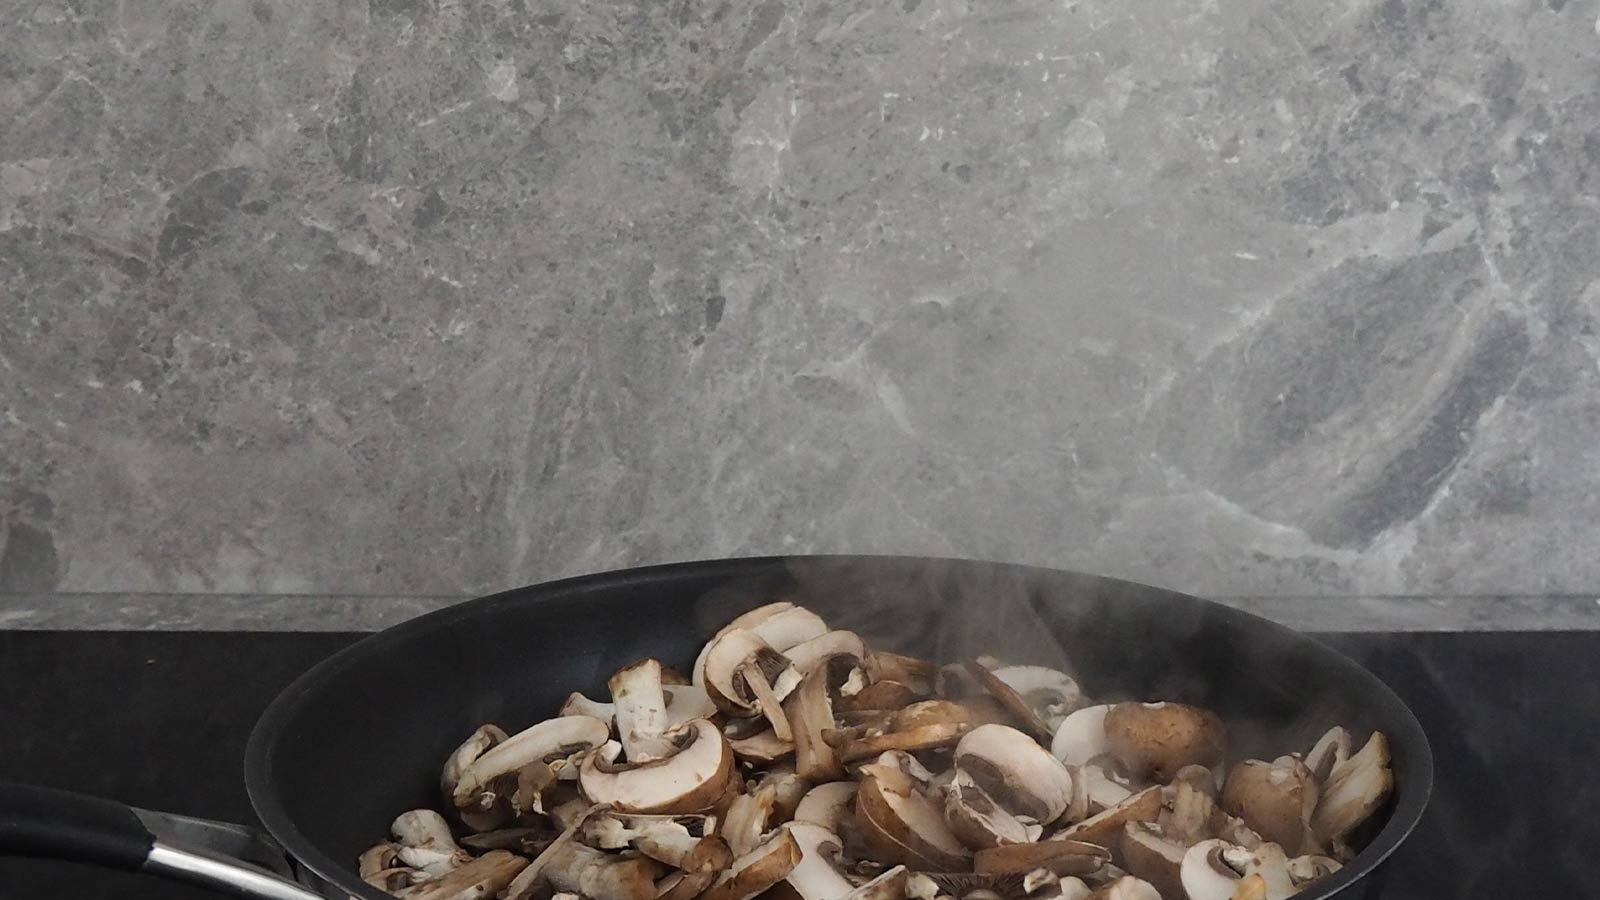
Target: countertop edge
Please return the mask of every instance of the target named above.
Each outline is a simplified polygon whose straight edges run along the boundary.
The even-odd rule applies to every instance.
[[[0,593],[0,630],[63,631],[371,632],[472,598],[460,596],[192,594],[78,594]],[[1307,632],[1580,631],[1600,630],[1600,598],[1585,595],[1563,596],[1416,596],[1218,597],[1218,601]]]

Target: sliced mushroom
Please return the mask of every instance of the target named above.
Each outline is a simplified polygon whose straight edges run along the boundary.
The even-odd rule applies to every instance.
[[[1163,900],[1162,895],[1152,884],[1133,876],[1122,876],[1096,889],[1090,896],[1090,900]]]
[[[1135,793],[1127,784],[1117,779],[1102,766],[1090,764],[1080,767],[1074,780],[1082,783],[1085,791],[1086,813],[1097,813],[1117,805]]]
[[[501,799],[494,787],[496,781],[517,773],[529,766],[568,756],[574,752],[594,748],[609,738],[610,729],[605,722],[585,716],[564,716],[542,722],[502,741],[481,755],[463,770],[450,799],[457,810],[489,810]]]
[[[663,669],[663,692],[666,703],[666,721],[668,729],[698,718],[711,718],[718,713],[717,707],[713,704],[704,688],[687,683],[669,683],[666,679],[666,675],[669,670]]]
[[[758,778],[749,783],[748,789],[751,793],[771,787],[775,794],[773,809],[773,821],[779,824],[793,820],[798,805],[812,786],[812,782],[799,776],[791,761],[785,760],[767,767]]]
[[[529,863],[526,859],[503,850],[493,850],[480,857],[468,861],[439,878],[401,890],[397,895],[405,900],[486,900],[494,897],[509,885],[512,881]]]
[[[953,872],[949,873],[926,873],[937,887],[937,896],[951,897],[955,900],[1019,900],[1026,895],[1027,876],[1023,873],[1015,872],[996,873],[992,872],[976,873]]]
[[[1310,769],[1298,760],[1285,756],[1271,762],[1248,759],[1235,765],[1226,778],[1221,797],[1221,807],[1230,814],[1237,816],[1268,841],[1278,843],[1288,852],[1296,855],[1315,849],[1317,842],[1311,831],[1310,821],[1318,800],[1318,788]]]
[[[1267,900],[1267,887],[1265,879],[1260,874],[1253,874],[1246,877],[1239,882],[1229,900]]]
[[[473,858],[456,843],[446,820],[436,811],[425,809],[417,809],[400,814],[391,825],[391,832],[399,844],[395,854],[408,867],[420,870],[434,876],[441,876]]]
[[[1083,880],[1075,877],[1062,878],[1058,885],[1059,897],[1055,900],[1089,900],[1093,893],[1093,889],[1086,884]],[[1182,896],[1175,898],[1165,898],[1165,900],[1183,900]]]
[[[1015,692],[1045,724],[1052,735],[1068,715],[1084,705],[1083,694],[1076,681],[1063,672],[1043,666],[1029,665],[1012,665],[993,669],[992,674]]]
[[[661,663],[655,659],[643,659],[613,674],[608,684],[615,713],[617,734],[629,762],[645,762],[671,755],[675,748],[662,735],[668,728],[665,696],[661,680]]]
[[[750,852],[735,859],[730,867],[701,896],[701,900],[749,900],[782,881],[799,865],[802,856],[800,847],[792,833],[785,829],[778,829],[771,838]]]
[[[795,742],[780,739],[771,727],[762,730],[752,736],[737,738],[729,737],[730,746],[739,760],[752,765],[767,765],[789,756],[795,752]]]
[[[770,786],[749,794],[742,794],[734,798],[723,817],[720,833],[735,857],[741,857],[759,846],[762,837],[767,831],[772,817],[776,796],[776,788]]]
[[[970,853],[948,828],[939,809],[922,791],[917,781],[899,768],[880,762],[862,766],[854,820],[862,838],[878,861],[932,871],[959,871],[970,865]]]
[[[1110,749],[1105,728],[1105,719],[1113,706],[1108,704],[1081,708],[1068,715],[1056,730],[1051,742],[1051,753],[1068,765],[1082,766],[1108,753]]]
[[[701,895],[721,874],[732,866],[734,858],[726,843],[717,837],[707,837],[700,840],[682,861],[675,880],[669,884],[657,883],[661,890],[656,900],[693,900]]]
[[[888,680],[901,683],[915,690],[923,696],[927,696],[931,691],[940,667],[936,664],[921,658],[881,649],[872,649],[865,663],[872,681]]]
[[[1164,897],[1183,898],[1181,867],[1186,848],[1183,844],[1168,837],[1160,827],[1151,822],[1130,822],[1124,826],[1120,847],[1120,859],[1125,869],[1153,885]]]
[[[591,802],[606,804],[624,812],[685,814],[701,812],[713,807],[726,791],[733,776],[734,754],[726,739],[711,721],[699,718],[667,733],[677,750],[672,755],[640,764],[617,764],[622,745],[609,740],[583,759],[579,781],[582,792]]]
[[[1209,791],[1211,782],[1209,771],[1201,769],[1206,773],[1203,784],[1197,779],[1175,779],[1170,788],[1172,813],[1167,834],[1185,847],[1214,836],[1212,826],[1217,808],[1217,802]]]
[[[1063,764],[1023,732],[1003,725],[987,724],[975,728],[960,740],[955,749],[954,762],[957,769],[969,776],[1008,811],[1044,824],[1055,821],[1066,811],[1072,800],[1073,792],[1072,776]]]
[[[1135,793],[1118,805],[1088,818],[1061,833],[1060,839],[1083,841],[1108,846],[1120,839],[1120,835],[1125,825],[1130,822],[1146,822],[1156,820],[1162,809],[1162,789],[1157,785]]]
[[[842,900],[905,900],[909,873],[905,866],[895,866],[885,870],[856,888],[849,894]]]
[[[829,658],[844,657],[860,661],[867,657],[866,645],[856,632],[839,630],[828,632],[788,648],[782,651],[801,674],[805,675]]]
[[[1335,767],[1344,763],[1350,755],[1352,742],[1349,733],[1341,726],[1334,726],[1323,735],[1306,755],[1305,764],[1318,784],[1326,782]]]
[[[587,716],[605,722],[610,726],[615,725],[615,707],[613,703],[596,701],[579,692],[572,692],[564,701],[558,712],[558,716]]]
[[[836,752],[822,736],[836,726],[830,681],[837,668],[831,664],[817,666],[805,674],[798,686],[784,702],[784,708],[793,734],[796,770],[802,777],[815,781],[828,781],[844,777],[844,770]]]
[[[892,710],[899,709],[926,698],[927,693],[903,682],[887,679],[867,683],[857,691],[850,691],[848,685],[842,688],[835,706],[839,712],[865,710]]]
[[[1263,880],[1266,900],[1285,900],[1297,892],[1289,867],[1288,859],[1282,847],[1271,842],[1263,844],[1252,851],[1244,870],[1245,880],[1258,876]]]
[[[975,872],[1004,873],[1022,873],[1045,867],[1059,876],[1078,876],[1100,871],[1111,861],[1111,854],[1105,845],[1075,840],[1052,839],[1038,842],[1000,846],[979,851],[974,855],[973,864]]]
[[[755,608],[740,615],[723,626],[703,645],[691,670],[691,684],[705,688],[705,668],[707,656],[711,646],[716,640],[731,631],[740,629],[747,630],[782,612],[796,608],[792,602],[778,601]]]
[[[820,784],[810,789],[803,797],[794,811],[793,821],[816,824],[837,834],[840,822],[850,817],[850,808],[855,799],[858,787],[854,781],[840,781]]]
[[[1189,900],[1231,900],[1243,876],[1224,861],[1222,853],[1233,846],[1222,840],[1212,839],[1195,845],[1186,851],[1180,866],[1180,876],[1184,892]]]
[[[1041,741],[1052,741],[1053,731],[1036,709],[991,670],[978,662],[968,662],[965,667],[991,697],[995,699],[1024,731]]]
[[[1013,815],[965,772],[958,769],[946,790],[943,811],[945,821],[951,831],[965,846],[977,850],[1008,844],[1020,844],[1036,840],[1041,830],[1037,824],[1030,826]]]
[[[447,759],[440,776],[441,795],[450,803],[464,771],[486,752],[507,739],[507,733],[495,725],[487,724],[480,727],[452,752]],[[457,811],[458,816],[467,827],[475,831],[491,830],[503,823],[510,813],[505,804],[497,804],[486,810],[474,808]]]
[[[1392,791],[1394,782],[1389,766],[1390,754],[1387,739],[1381,732],[1374,732],[1360,751],[1343,763],[1334,767],[1323,787],[1312,818],[1312,828],[1318,840],[1324,843],[1342,839],[1379,809]]]
[[[705,691],[719,710],[736,717],[765,716],[780,739],[793,740],[781,708],[781,702],[798,683],[801,676],[785,657],[752,632],[736,629],[717,637],[708,648],[705,663]]]
[[[801,862],[786,876],[786,881],[803,900],[840,900],[854,891],[855,887],[839,871],[834,861],[842,849],[842,841],[836,834],[818,825],[797,822],[782,826],[793,836],[801,851]]]
[[[1124,770],[1138,777],[1147,777],[1163,782],[1170,780],[1178,770],[1188,765],[1210,766],[1220,761],[1225,732],[1221,719],[1208,710],[1177,703],[1129,703],[1116,704],[1106,715],[1104,729],[1110,752]]]
[[[631,849],[675,868],[681,868],[685,858],[707,834],[714,821],[703,815],[687,815],[631,814],[602,809],[587,817],[581,824],[579,833],[586,844],[602,850]]]
[[[962,704],[944,700],[928,700],[918,702],[880,718],[848,728],[824,732],[823,739],[838,750],[839,759],[845,763],[873,757],[890,750],[910,751],[930,749],[955,745],[973,726],[971,711]]]

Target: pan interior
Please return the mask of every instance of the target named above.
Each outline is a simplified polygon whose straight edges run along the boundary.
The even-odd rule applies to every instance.
[[[794,599],[821,613],[833,627],[857,630],[872,644],[950,661],[989,652],[1006,660],[1067,667],[1095,699],[1170,699],[1216,709],[1230,726],[1230,756],[1271,756],[1307,748],[1330,725],[1384,730],[1391,740],[1398,794],[1373,828],[1372,850],[1331,886],[1347,883],[1392,849],[1414,826],[1431,787],[1432,767],[1426,740],[1410,711],[1377,679],[1328,647],[1276,625],[1193,597],[1120,581],[1041,569],[964,561],[871,557],[809,557],[689,563],[592,576],[494,595],[426,616],[361,641],[310,671],[274,702],[252,736],[245,777],[262,821],[296,857],[347,893],[382,898],[354,877],[354,861],[402,810],[438,804],[438,771],[448,752],[477,726],[491,721],[512,732],[553,715],[568,693],[577,689],[603,700],[608,675],[626,662],[651,655],[686,672],[707,637],[737,612],[776,599]]]

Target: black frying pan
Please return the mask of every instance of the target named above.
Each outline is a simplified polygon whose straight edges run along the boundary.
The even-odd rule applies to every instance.
[[[446,754],[479,724],[492,721],[513,732],[552,715],[570,690],[601,697],[612,670],[647,655],[686,669],[710,632],[740,611],[785,596],[810,606],[837,628],[857,629],[874,644],[950,661],[984,653],[1068,669],[1097,700],[1168,698],[1213,708],[1228,722],[1232,755],[1272,757],[1309,746],[1332,724],[1389,735],[1397,788],[1393,801],[1369,825],[1360,857],[1303,899],[1374,897],[1380,866],[1417,824],[1431,791],[1433,771],[1430,746],[1413,714],[1382,682],[1339,653],[1277,624],[1187,595],[1110,579],[1036,568],[966,561],[884,557],[782,557],[678,564],[596,575],[505,592],[439,611],[368,637],[313,668],[277,697],[256,726],[247,751],[245,777],[256,812],[288,862],[241,828],[134,810],[113,802],[0,783],[0,853],[65,858],[161,874],[263,899],[386,898],[356,877],[355,861],[404,809],[437,805],[437,777]],[[260,867],[242,866],[235,857],[253,857]]]

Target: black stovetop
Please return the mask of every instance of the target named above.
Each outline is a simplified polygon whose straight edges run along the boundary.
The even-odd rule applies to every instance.
[[[1435,797],[1422,826],[1392,860],[1382,898],[1580,897],[1592,895],[1587,857],[1600,847],[1600,779],[1594,778],[1594,751],[1600,748],[1600,715],[1588,693],[1600,679],[1600,633],[1473,633],[1349,634],[1320,636],[1380,674],[1412,705],[1434,744],[1438,771]],[[245,741],[256,716],[288,681],[320,659],[360,637],[346,634],[0,631],[0,777],[104,794],[140,806],[233,821],[253,821],[240,774]],[[64,864],[0,859],[0,897],[88,900],[198,900],[216,895],[149,879]]]

